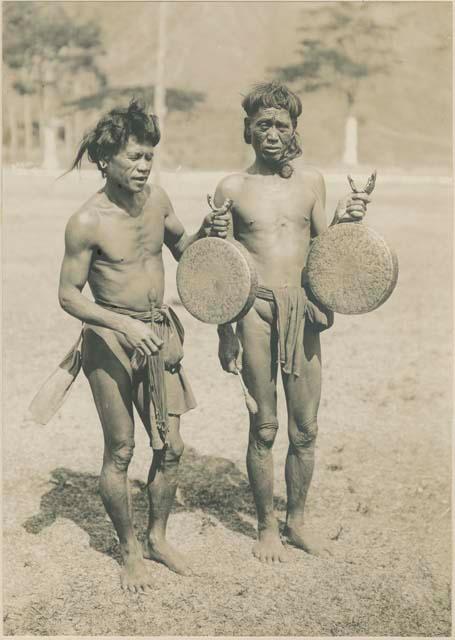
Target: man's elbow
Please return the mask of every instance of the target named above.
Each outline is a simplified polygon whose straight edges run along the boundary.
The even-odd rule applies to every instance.
[[[71,313],[72,305],[72,297],[71,293],[68,289],[64,287],[60,287],[58,293],[58,297],[59,303],[61,308],[68,313]]]

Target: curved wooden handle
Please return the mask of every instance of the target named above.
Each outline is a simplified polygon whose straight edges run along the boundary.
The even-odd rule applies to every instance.
[[[364,188],[362,189],[357,188],[350,174],[347,178],[352,191],[355,193],[359,193],[364,192],[368,194],[371,194],[375,187],[377,173],[376,168],[368,179],[366,184]]]

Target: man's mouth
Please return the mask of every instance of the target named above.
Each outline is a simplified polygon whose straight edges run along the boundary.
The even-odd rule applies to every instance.
[[[277,153],[281,153],[281,147],[264,147],[264,151],[268,153],[268,154],[272,154],[274,155]]]
[[[148,176],[137,176],[132,178],[135,182],[137,182],[144,185],[148,178]]]

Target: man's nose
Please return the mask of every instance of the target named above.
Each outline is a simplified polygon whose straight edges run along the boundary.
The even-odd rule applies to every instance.
[[[278,141],[279,139],[278,133],[275,127],[273,127],[269,129],[267,133],[267,139],[270,141]]]
[[[148,172],[150,169],[153,161],[145,158],[141,158],[138,165],[138,170],[142,172]]]

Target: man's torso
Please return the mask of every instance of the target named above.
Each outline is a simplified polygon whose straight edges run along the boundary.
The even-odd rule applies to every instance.
[[[232,214],[233,218],[234,236],[249,251],[257,270],[260,284],[271,287],[292,286],[302,286],[302,274],[306,261],[311,239],[311,215],[315,201],[318,196],[315,178],[313,171],[294,171],[290,179],[285,179],[277,175],[266,176],[244,173],[234,174],[225,178],[222,184],[223,196],[233,200]],[[272,321],[270,305],[265,301],[257,300],[255,304],[256,311],[265,319]]]
[[[162,304],[164,292],[164,270],[162,256],[166,210],[165,202],[160,196],[160,191],[153,187],[146,187],[144,195],[144,203],[141,211],[131,215],[109,200],[103,191],[98,193],[83,207],[97,212],[98,218],[98,228],[88,280],[90,288],[96,301],[110,305],[141,311],[149,308],[151,299],[157,306]]]

